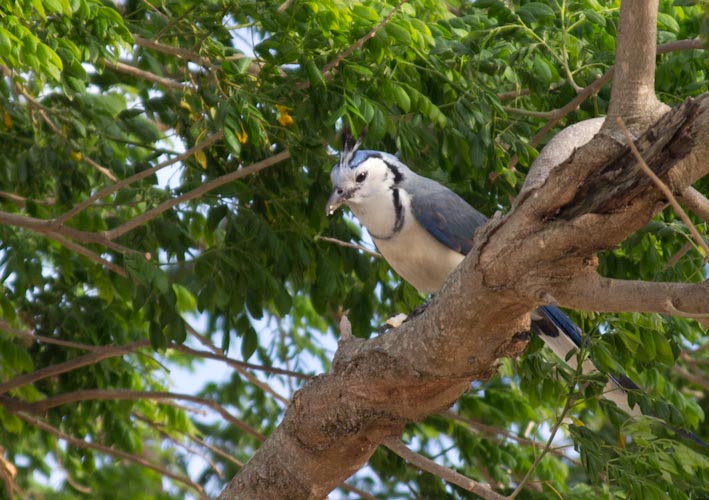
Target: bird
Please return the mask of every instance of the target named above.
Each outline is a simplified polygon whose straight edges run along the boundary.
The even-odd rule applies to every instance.
[[[391,267],[407,282],[424,294],[435,294],[472,248],[476,230],[487,222],[487,218],[449,188],[433,180],[415,173],[393,154],[374,150],[359,150],[360,142],[347,129],[342,132],[342,147],[339,161],[331,171],[332,192],[326,204],[326,215],[331,216],[342,205],[346,205],[367,230],[378,250]],[[576,356],[568,356],[569,352],[583,346],[582,331],[562,310],[553,305],[543,305],[532,312],[531,331],[536,334],[562,359],[576,369]],[[628,403],[626,391],[639,390],[638,386],[625,376],[610,375],[603,395],[631,416],[640,415],[638,407]],[[584,374],[596,369],[593,363],[587,359],[581,368]]]

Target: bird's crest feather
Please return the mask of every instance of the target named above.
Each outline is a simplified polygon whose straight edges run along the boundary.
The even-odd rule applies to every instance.
[[[342,147],[340,157],[339,168],[344,168],[349,166],[354,155],[360,146],[367,132],[363,130],[358,139],[354,137],[349,126],[343,127],[341,138],[342,142]]]

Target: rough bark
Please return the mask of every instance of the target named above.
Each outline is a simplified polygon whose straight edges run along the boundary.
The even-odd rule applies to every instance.
[[[403,426],[449,406],[468,388],[470,380],[487,378],[495,372],[497,358],[517,354],[525,345],[515,334],[527,330],[529,310],[558,294],[563,306],[574,294],[562,285],[573,279],[595,279],[595,253],[612,247],[648,222],[666,204],[661,195],[637,167],[626,147],[601,134],[557,167],[550,169],[548,179],[521,196],[508,216],[495,218],[476,235],[476,246],[421,316],[386,334],[367,341],[353,339],[340,343],[331,372],[317,378],[297,393],[280,426],[219,497],[223,499],[320,499],[364,464],[385,437],[399,435]],[[647,163],[664,179],[682,179],[674,188],[681,190],[709,172],[709,163],[693,161],[709,138],[709,95],[688,102],[669,113],[636,142]],[[686,284],[683,290],[695,298],[680,305],[695,313],[709,313],[709,302],[700,300],[707,286]],[[636,298],[631,310],[656,310],[658,299],[650,300],[646,309]],[[591,308],[593,301],[573,303]]]

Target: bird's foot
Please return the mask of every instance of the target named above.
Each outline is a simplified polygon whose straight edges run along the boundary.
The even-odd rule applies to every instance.
[[[399,313],[387,319],[382,327],[383,332],[384,331],[395,328],[401,326],[404,322],[408,320],[409,316],[403,313]]]
[[[409,314],[400,313],[388,318],[382,326],[380,330],[382,331],[386,331],[390,329],[396,328],[400,326],[407,321],[408,321],[423,313],[426,309],[428,305],[428,302],[425,302],[416,308]]]

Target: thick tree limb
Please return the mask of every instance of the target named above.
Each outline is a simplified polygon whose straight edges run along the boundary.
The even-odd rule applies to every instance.
[[[490,224],[475,237],[479,240],[493,237],[479,257],[483,269],[502,258],[511,262],[523,259],[527,263],[522,269],[538,269],[545,279],[555,276],[558,280],[567,280],[579,270],[584,259],[599,251],[613,248],[630,234],[644,226],[653,215],[667,203],[664,197],[649,178],[639,170],[634,156],[628,148],[606,135],[600,134],[590,142],[577,150],[564,162],[548,171],[546,175],[526,184],[514,203],[512,212]],[[709,155],[709,148],[704,137],[709,128],[709,93],[695,100],[691,99],[664,116],[636,141],[637,148],[652,170],[676,191],[681,191],[707,173],[709,166],[701,157]],[[486,272],[486,283],[491,287],[519,281],[518,272],[511,267],[498,265],[493,272]],[[576,266],[569,268],[561,264],[560,260],[576,259]]]
[[[559,305],[580,310],[604,312],[638,312],[666,314],[697,319],[705,326],[709,326],[709,280],[698,284],[648,282],[605,278],[590,270],[586,273],[579,273],[578,277],[564,283],[560,282],[546,289]],[[541,296],[544,292],[540,290],[536,292]]]
[[[658,100],[655,93],[655,70],[658,0],[625,0],[621,3],[618,33],[616,40],[616,60],[614,82],[611,93],[606,127],[615,127],[615,118],[621,117],[631,129],[642,130],[666,111],[667,107]]]

